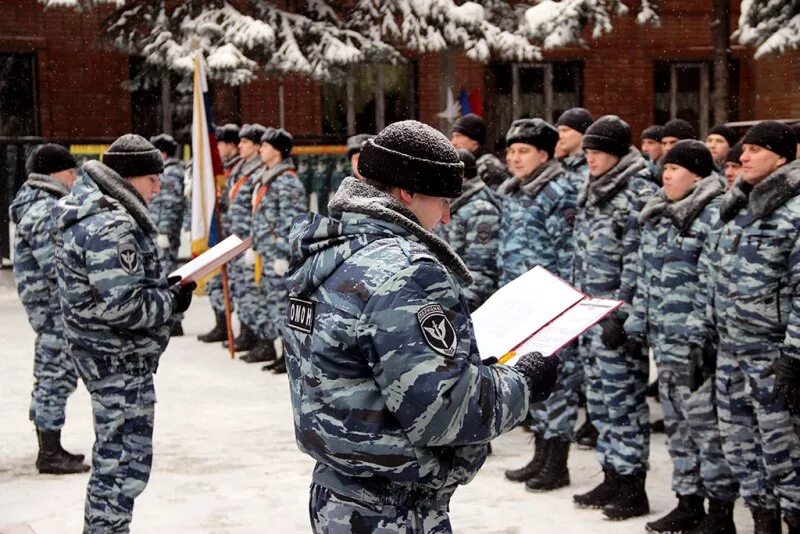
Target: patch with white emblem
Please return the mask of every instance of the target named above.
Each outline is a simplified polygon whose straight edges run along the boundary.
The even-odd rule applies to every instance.
[[[118,259],[121,266],[128,274],[134,274],[138,269],[140,264],[139,255],[134,245],[128,242],[118,244]]]
[[[456,351],[457,342],[455,329],[446,316],[442,307],[438,304],[428,304],[419,310],[416,314],[426,343],[436,352],[448,357],[453,357]]]
[[[290,297],[287,313],[287,325],[291,328],[309,334],[313,333],[315,310],[315,302],[308,300],[292,297]]]

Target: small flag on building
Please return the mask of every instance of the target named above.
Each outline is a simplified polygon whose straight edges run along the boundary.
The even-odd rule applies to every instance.
[[[195,256],[202,253],[220,241],[218,219],[215,215],[216,203],[216,182],[223,174],[223,167],[217,149],[204,60],[201,50],[195,50],[193,86],[192,156],[192,206],[191,223],[192,255]]]

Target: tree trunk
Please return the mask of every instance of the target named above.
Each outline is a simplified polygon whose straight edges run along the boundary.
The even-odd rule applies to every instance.
[[[380,132],[385,126],[385,103],[384,80],[384,72],[382,64],[375,64],[375,71],[376,76],[375,81],[375,96],[376,104],[375,108],[376,120],[376,132]]]
[[[714,81],[714,89],[712,97],[714,120],[715,124],[728,122],[729,88],[730,84],[729,75],[730,49],[730,0],[713,0],[713,12],[712,35],[714,55],[713,75]]]
[[[162,132],[171,135],[173,127],[172,120],[171,90],[172,88],[170,71],[166,68],[164,68],[161,73],[161,106]]]

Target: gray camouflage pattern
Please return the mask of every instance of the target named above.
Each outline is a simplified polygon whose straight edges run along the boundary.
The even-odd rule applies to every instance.
[[[454,252],[461,257],[474,279],[474,283],[463,291],[471,310],[475,310],[496,291],[498,282],[497,263],[502,202],[497,196],[480,178],[478,177],[465,181],[462,195],[450,204],[450,223],[436,227],[436,234],[447,242]]]
[[[52,298],[58,293],[55,266],[53,261],[54,243],[51,233],[55,225],[51,212],[59,198],[69,193],[69,188],[54,178],[45,175],[31,174],[13,200],[9,210],[9,218],[16,226],[14,241],[14,261],[13,268],[16,287],[30,323],[35,333],[33,374],[34,382],[29,410],[29,419],[41,430],[57,430],[63,427],[65,420],[65,410],[67,399],[77,386],[77,376],[72,360],[65,352],[62,316],[58,299]]]
[[[60,200],[54,211],[58,226],[55,252],[59,291],[68,349],[80,376],[91,395],[96,438],[86,502],[84,533],[128,532],[135,497],[144,489],[149,476],[152,453],[153,412],[155,399],[153,377],[160,356],[169,341],[169,326],[176,300],[168,288],[156,250],[156,229],[142,200],[131,186],[108,167],[96,160],[83,165],[83,175],[76,183],[71,194]]]
[[[149,212],[158,233],[169,236],[170,248],[158,248],[159,259],[165,272],[169,273],[176,270],[185,210],[185,198],[183,194],[183,186],[184,172],[178,160],[173,157],[165,161],[164,171],[160,176],[160,192],[153,197],[148,205]]]
[[[402,505],[414,504],[420,517],[432,517],[426,510],[446,511],[449,497],[458,485],[470,482],[486,458],[486,442],[515,427],[528,413],[530,393],[527,381],[516,369],[502,365],[484,366],[478,353],[463,288],[472,281],[467,268],[443,241],[422,228],[408,209],[391,197],[355,179],[347,177],[329,204],[330,218],[310,214],[296,221],[291,232],[292,259],[287,283],[291,297],[305,300],[312,309],[311,328],[304,332],[291,325],[299,310],[292,304],[288,313],[285,343],[296,438],[299,448],[317,461],[313,482],[342,497],[363,504],[394,504],[403,515]],[[346,517],[350,509],[334,512],[329,505],[320,505],[331,518]],[[391,528],[407,515],[381,519]]]
[[[624,301],[620,314],[628,314],[633,297],[637,276],[637,257],[640,235],[638,219],[639,211],[656,188],[648,178],[645,159],[632,146],[630,152],[604,175],[587,181],[578,198],[578,212],[575,225],[575,243],[572,280],[576,288],[593,297],[618,299]],[[599,461],[603,467],[624,475],[647,470],[649,451],[649,415],[645,395],[649,364],[646,352],[636,357],[629,356],[623,347],[616,349],[606,348],[601,339],[602,325],[594,325],[579,340],[579,352],[584,371],[588,414],[599,433],[596,450]]]

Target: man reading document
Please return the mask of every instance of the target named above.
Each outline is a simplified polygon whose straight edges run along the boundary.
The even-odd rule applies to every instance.
[[[449,223],[450,200],[461,194],[463,166],[455,149],[441,133],[415,120],[391,124],[363,146],[357,171],[366,179],[347,178],[329,204],[330,217],[309,215],[296,221],[291,234],[292,257],[286,281],[290,294],[286,333],[286,355],[298,447],[316,460],[311,489],[310,516],[313,532],[452,532],[447,512],[449,500],[458,485],[470,482],[486,459],[486,443],[513,428],[526,417],[530,403],[546,399],[554,385],[559,359],[534,353],[523,355],[515,366],[482,364],[463,290],[471,282],[468,270],[448,245],[431,232],[440,223]]]

